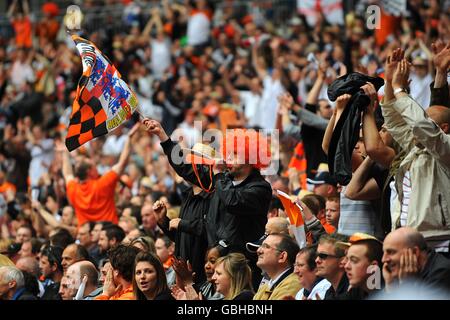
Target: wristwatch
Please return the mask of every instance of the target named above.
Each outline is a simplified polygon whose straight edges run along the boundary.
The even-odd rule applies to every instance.
[[[402,92],[408,93],[406,89],[401,87],[399,88],[394,89],[394,95],[396,95]]]

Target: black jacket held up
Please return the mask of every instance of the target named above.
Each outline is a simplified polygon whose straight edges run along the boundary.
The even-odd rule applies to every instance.
[[[361,114],[370,103],[370,99],[360,88],[368,82],[372,83],[375,87],[377,91],[384,83],[383,79],[378,77],[372,77],[355,72],[340,77],[334,81],[328,88],[328,96],[331,101],[335,101],[340,96],[344,94],[350,94],[352,96],[334,129],[328,152],[328,161],[330,174],[334,176],[339,184],[346,185],[350,182],[352,174],[351,160],[353,151],[359,138],[359,134],[361,119]]]

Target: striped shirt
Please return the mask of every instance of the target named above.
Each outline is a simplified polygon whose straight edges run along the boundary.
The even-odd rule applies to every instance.
[[[401,208],[400,223],[401,227],[402,227],[406,226],[407,222],[408,210],[410,201],[410,197],[412,189],[411,182],[410,173],[409,169],[407,172],[406,170],[403,180],[403,198]]]
[[[369,234],[377,237],[381,237],[381,225],[376,213],[370,201],[366,201],[352,200],[345,197],[345,187],[343,187],[340,194],[340,215],[337,233],[349,236],[357,232]]]

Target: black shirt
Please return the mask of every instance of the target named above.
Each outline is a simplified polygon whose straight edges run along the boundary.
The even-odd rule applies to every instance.
[[[334,286],[330,286],[325,295],[324,300],[337,300],[342,298],[347,292],[349,286],[349,282],[347,277],[345,273],[344,273],[340,281],[336,292],[333,287]]]
[[[428,253],[428,259],[423,269],[420,273],[420,278],[424,284],[429,285],[435,287],[439,287],[445,291],[450,292],[450,260],[439,253],[437,253],[433,250],[430,249]]]
[[[248,290],[245,290],[240,293],[233,299],[231,300],[253,300],[254,293],[252,291]]]

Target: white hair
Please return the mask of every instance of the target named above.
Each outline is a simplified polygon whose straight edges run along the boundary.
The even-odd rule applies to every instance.
[[[23,272],[17,268],[13,266],[2,266],[4,267],[0,267],[0,275],[2,275],[3,281],[4,282],[8,283],[13,280],[16,282],[16,287],[19,288],[24,287],[25,282]]]

